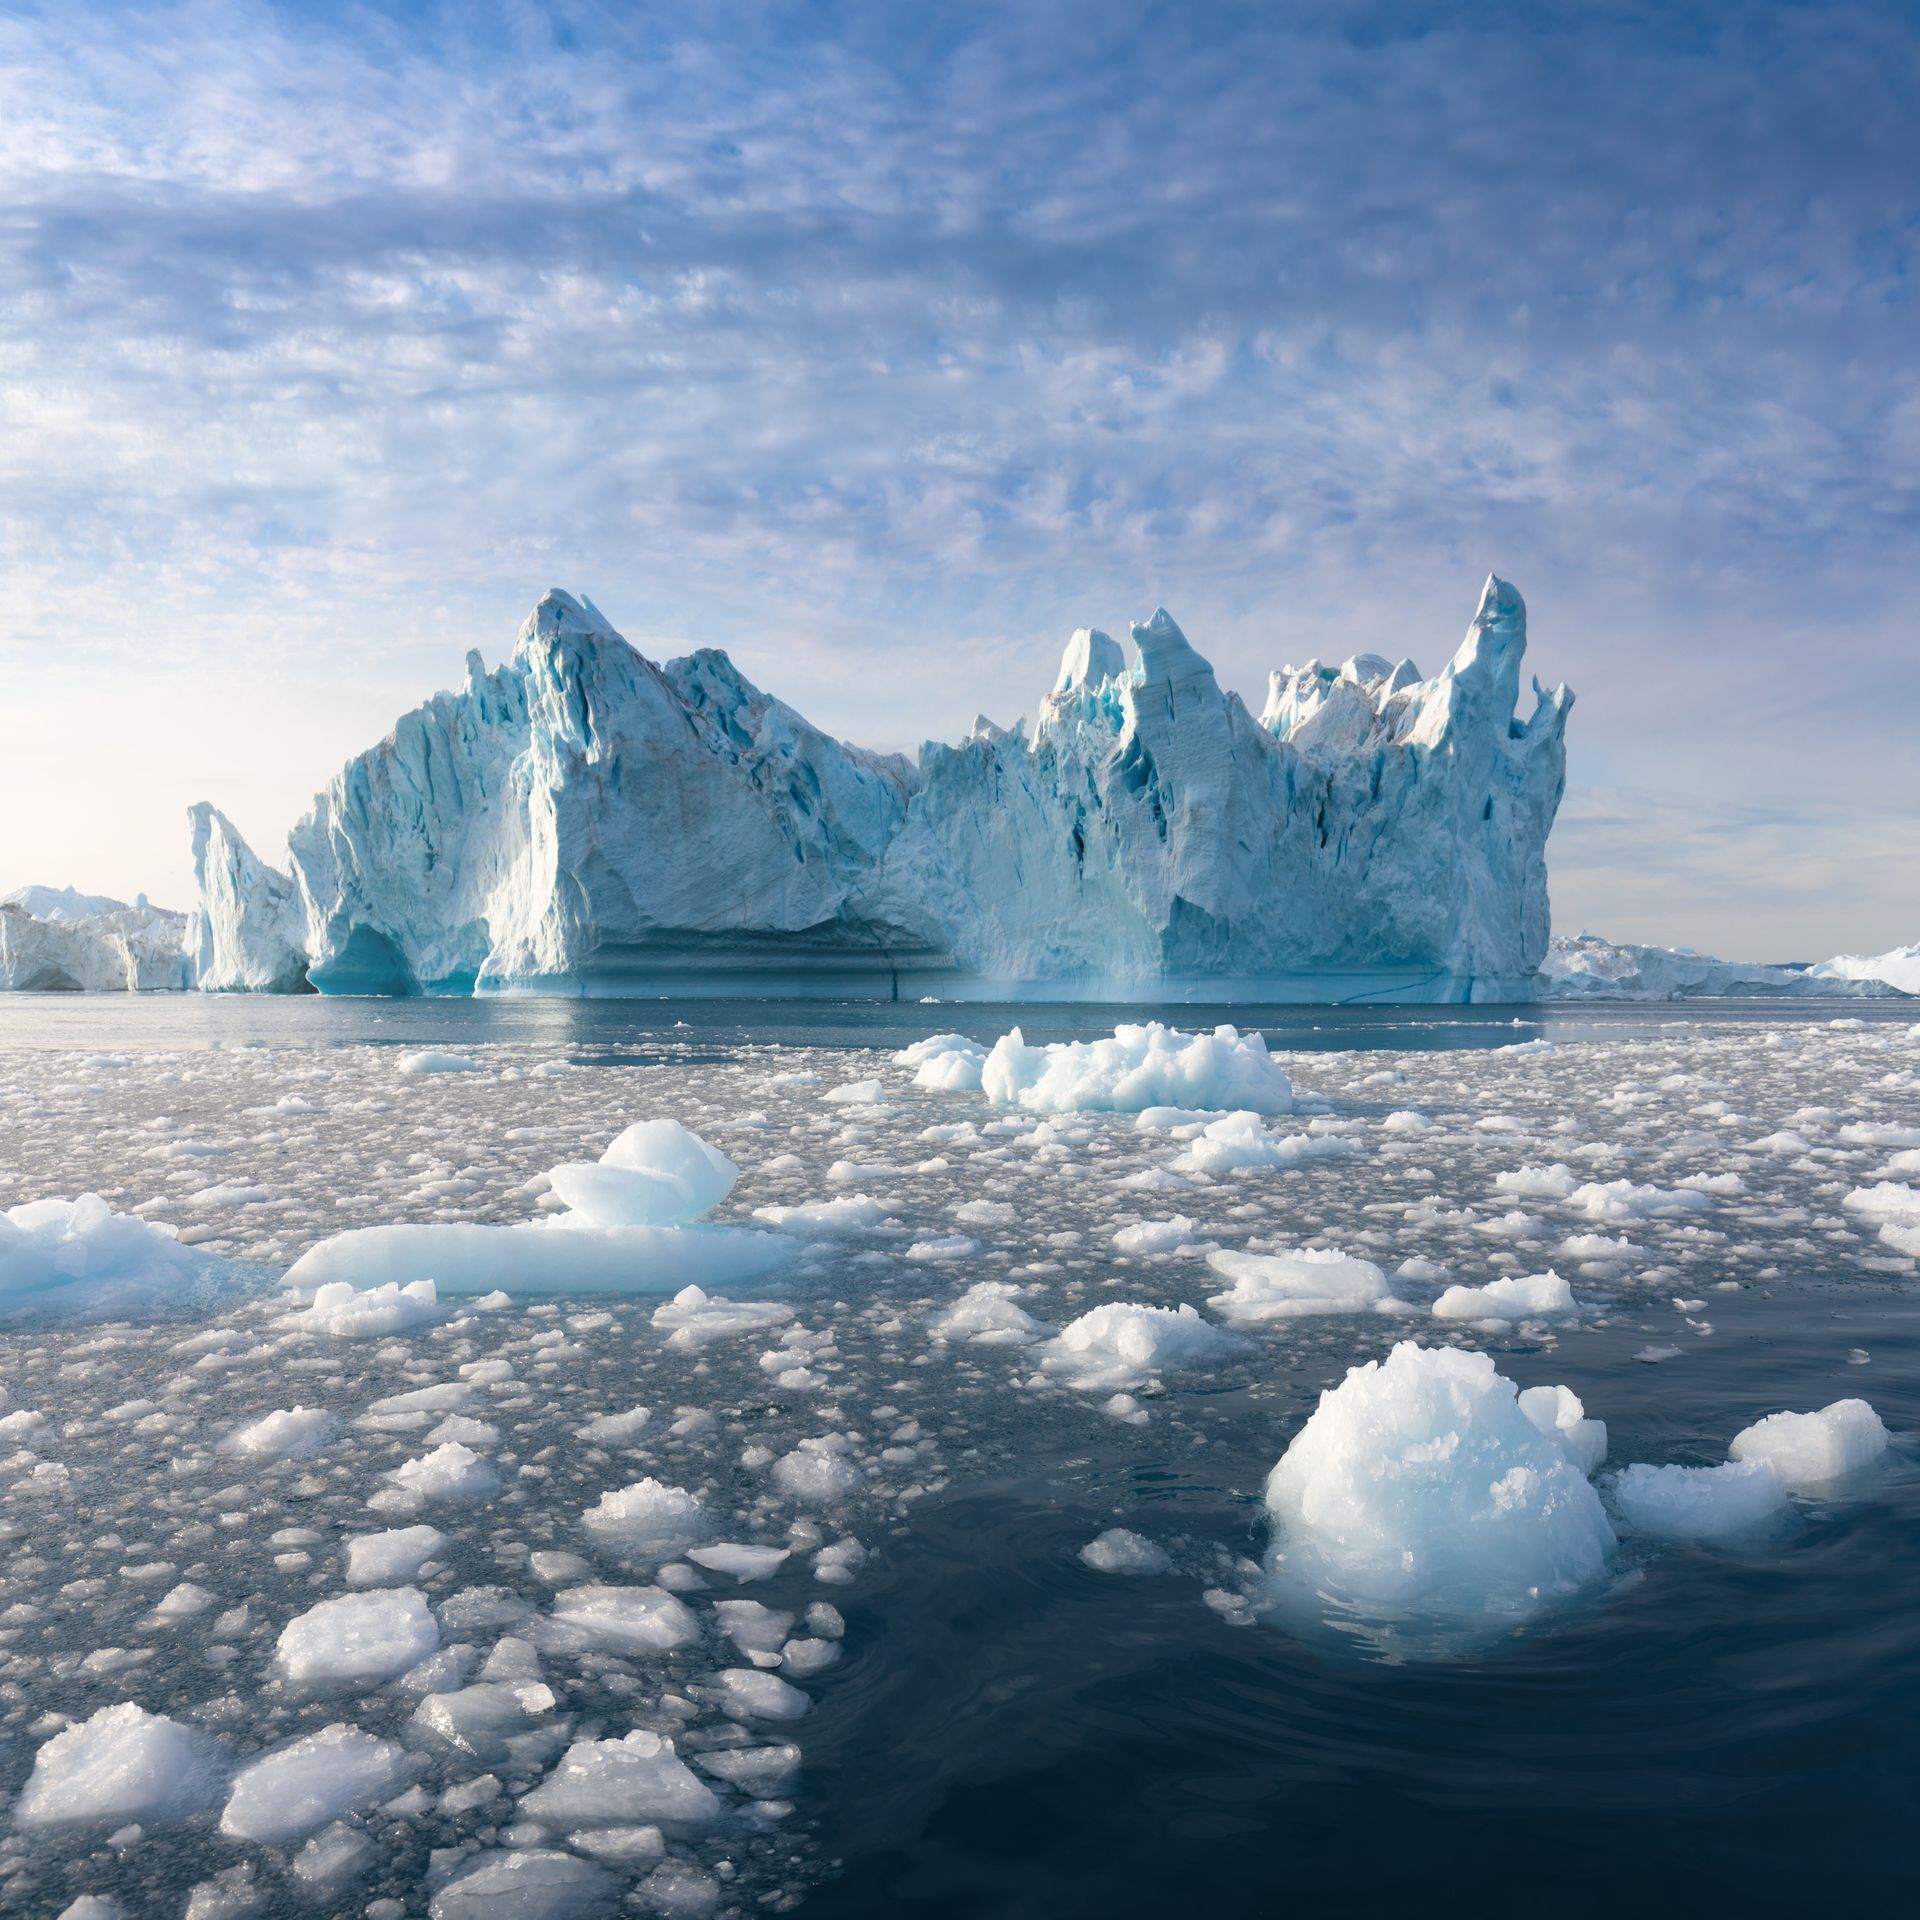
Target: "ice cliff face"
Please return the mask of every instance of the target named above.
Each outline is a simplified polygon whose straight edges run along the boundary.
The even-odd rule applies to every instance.
[[[148,905],[144,894],[133,906],[102,896],[82,895],[73,890],[30,885],[0,898],[0,991],[144,991],[178,989],[191,982],[181,949],[185,915]]]
[[[510,662],[491,673],[471,654],[466,684],[405,716],[386,741],[348,764],[290,836],[286,874],[263,865],[211,807],[193,813],[200,908],[190,940],[196,977],[206,988],[284,988],[304,978],[322,991],[457,991],[514,986],[590,992],[806,991],[1136,993],[1225,986],[1291,997],[1524,998],[1548,942],[1544,843],[1562,792],[1568,692],[1536,693],[1533,714],[1516,719],[1526,620],[1518,593],[1491,578],[1461,649],[1433,680],[1371,655],[1281,672],[1259,717],[1227,691],[1164,610],[1132,629],[1134,660],[1096,629],[1074,634],[1032,736],[980,722],[958,747],[928,745],[917,764],[834,741],[709,651],[656,667],[624,642],[589,603],[550,592],[524,626]]]

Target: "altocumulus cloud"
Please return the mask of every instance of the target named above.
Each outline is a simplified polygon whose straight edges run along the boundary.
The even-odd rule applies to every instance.
[[[1280,662],[1370,648],[1438,663],[1495,563],[1529,593],[1540,672],[1576,684],[1573,827],[1554,850],[1561,922],[1772,954],[1911,939],[1920,779],[1910,611],[1920,569],[1920,381],[1913,360],[1920,35],[1897,7],[1052,6],[544,8],[57,7],[0,21],[0,645],[25,720],[66,737],[0,771],[8,857],[48,879],[176,889],[185,864],[172,808],[217,784],[269,845],[323,775],[478,643],[492,656],[546,584],[584,588],[649,651],[717,643],[824,725],[900,746],[1040,691],[1064,628],[1170,604],[1230,682],[1252,692]],[[1837,831],[1870,800],[1872,832]]]

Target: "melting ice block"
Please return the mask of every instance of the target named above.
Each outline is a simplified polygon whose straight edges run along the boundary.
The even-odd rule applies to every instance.
[[[40,1748],[14,1811],[15,1821],[27,1827],[88,1823],[155,1822],[183,1817],[199,1809],[218,1788],[211,1743],[203,1736],[165,1716],[151,1714],[131,1702],[99,1709],[87,1720],[63,1729]]]
[[[658,1119],[628,1127],[595,1163],[567,1163],[551,1171],[554,1188],[569,1210],[534,1222],[502,1226],[400,1224],[355,1230],[321,1241],[286,1273],[289,1286],[317,1288],[315,1312],[338,1285],[358,1290],[433,1288],[444,1294],[671,1294],[690,1286],[715,1287],[757,1277],[790,1259],[796,1243],[785,1235],[699,1223],[732,1189],[738,1169],[678,1122]]]
[[[115,1211],[100,1195],[87,1193],[75,1199],[49,1198],[0,1210],[0,1317],[27,1315],[70,1318],[116,1317],[177,1308],[213,1293],[224,1264],[179,1243],[176,1228]]]
[[[1423,1634],[1473,1636],[1511,1623],[1602,1578],[1615,1538],[1598,1496],[1558,1436],[1544,1432],[1521,1406],[1515,1385],[1483,1354],[1402,1342],[1384,1360],[1355,1367],[1330,1391],[1270,1473],[1265,1496],[1276,1528],[1271,1565],[1280,1599],[1323,1615],[1328,1607]]]
[[[1780,1412],[1766,1417],[1738,1433],[1728,1449],[1734,1462],[1766,1462],[1788,1488],[1818,1487],[1870,1464],[1887,1451],[1890,1435],[1877,1413],[1865,1399],[1847,1398],[1811,1413]]]
[[[1243,1035],[1230,1025],[1220,1025],[1210,1034],[1190,1034],[1155,1023],[1118,1026],[1111,1038],[1030,1047],[1017,1027],[997,1041],[982,1068],[982,1088],[991,1100],[1041,1114],[1086,1111],[1138,1112],[1163,1107],[1274,1114],[1290,1111],[1293,1087],[1257,1032]]]

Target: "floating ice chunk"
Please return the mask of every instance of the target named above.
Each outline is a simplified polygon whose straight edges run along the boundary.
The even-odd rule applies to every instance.
[[[769,1720],[787,1722],[804,1717],[812,1708],[810,1696],[773,1673],[758,1669],[735,1669],[720,1670],[698,1693],[711,1692],[725,1715],[736,1720]]]
[[[925,1090],[945,1092],[981,1091],[987,1049],[959,1036],[940,1036],[955,1043],[925,1055],[915,1062],[914,1086]],[[905,1055],[918,1049],[907,1049],[895,1058],[905,1063]]]
[[[646,1426],[651,1416],[648,1408],[637,1406],[625,1411],[597,1416],[576,1430],[576,1438],[600,1445],[617,1445],[633,1438]]]
[[[1499,1172],[1495,1178],[1495,1187],[1500,1192],[1517,1197],[1565,1200],[1572,1196],[1580,1183],[1565,1164],[1555,1163],[1547,1166],[1525,1165],[1516,1170]]]
[[[1687,1215],[1709,1210],[1713,1204],[1710,1196],[1695,1189],[1664,1189],[1621,1179],[1605,1183],[1588,1183],[1573,1190],[1566,1203],[1590,1219],[1609,1224],[1618,1224],[1644,1218]]]
[[[477,1072],[481,1070],[478,1063],[467,1056],[451,1052],[429,1049],[406,1054],[397,1062],[397,1072],[411,1075]]]
[[[886,1103],[887,1095],[883,1084],[877,1077],[830,1088],[819,1097],[827,1103],[847,1105],[879,1105]]]
[[[1129,1254],[1166,1252],[1194,1241],[1201,1232],[1192,1218],[1176,1215],[1165,1221],[1136,1223],[1116,1230],[1112,1241],[1118,1251]]]
[[[1763,1461],[1772,1467],[1785,1486],[1796,1489],[1818,1486],[1869,1465],[1888,1449],[1890,1435],[1874,1408],[1863,1399],[1848,1397],[1813,1413],[1778,1412],[1740,1431],[1729,1446],[1733,1461]]]
[[[698,1350],[718,1340],[743,1334],[762,1332],[793,1320],[794,1309],[776,1302],[734,1302],[722,1295],[710,1296],[699,1286],[689,1286],[652,1313],[652,1325],[670,1331],[669,1345],[680,1350]]]
[[[553,1169],[554,1190],[594,1225],[676,1225],[702,1218],[727,1197],[738,1178],[738,1168],[725,1156],[675,1120],[657,1119],[629,1125],[608,1147],[597,1164],[600,1177],[596,1185],[592,1168],[579,1165]],[[583,1197],[575,1199],[561,1182],[562,1173]],[[599,1195],[604,1212],[595,1211],[592,1195]],[[622,1185],[621,1176],[630,1176],[633,1185]]]
[[[962,1054],[972,1053],[984,1057],[986,1050],[980,1043],[965,1035],[954,1032],[944,1032],[927,1037],[897,1051],[892,1057],[896,1065],[916,1068],[929,1061],[957,1053]]]
[[[522,1678],[485,1678],[473,1685],[427,1696],[416,1710],[411,1725],[414,1733],[488,1761],[508,1756],[513,1738],[527,1730],[557,1705],[554,1691],[536,1678],[537,1670]],[[495,1660],[489,1660],[488,1673],[495,1671]]]
[[[403,1285],[391,1281],[360,1292],[351,1280],[318,1284],[310,1308],[288,1317],[287,1326],[344,1338],[381,1337],[429,1324],[442,1316],[433,1279],[422,1279]]]
[[[1240,1111],[1210,1122],[1171,1163],[1174,1170],[1218,1175],[1239,1169],[1254,1168],[1289,1169],[1320,1161],[1349,1157],[1359,1152],[1355,1142],[1336,1135],[1279,1135],[1266,1132],[1254,1112]]]
[[[277,1661],[288,1679],[299,1685],[358,1682],[375,1683],[390,1679],[428,1657],[439,1646],[439,1630],[423,1594],[412,1586],[345,1595],[319,1602],[287,1623],[277,1642]]]
[[[775,1653],[785,1642],[794,1620],[793,1613],[770,1608],[752,1600],[721,1600],[714,1604],[714,1612],[723,1632],[743,1651],[750,1655]]]
[[[1209,1034],[1187,1034],[1156,1023],[1118,1026],[1110,1039],[1029,1047],[1017,1028],[997,1041],[983,1068],[982,1088],[993,1101],[1043,1113],[1086,1111],[1134,1112],[1161,1106],[1282,1113],[1292,1108],[1292,1083],[1270,1056],[1262,1036],[1222,1025]]]
[[[348,1585],[359,1587],[391,1586],[411,1581],[423,1565],[447,1546],[447,1536],[435,1527],[423,1524],[353,1537],[345,1541]]]
[[[21,1315],[97,1318],[138,1315],[194,1303],[212,1296],[224,1271],[221,1263],[180,1243],[174,1227],[117,1212],[99,1195],[87,1193],[72,1201],[53,1197],[0,1210],[0,1318]]]
[[[756,1799],[774,1798],[789,1789],[802,1766],[802,1749],[790,1743],[708,1751],[697,1757],[702,1769]]]
[[[462,1502],[484,1500],[499,1488],[499,1476],[486,1460],[460,1441],[447,1441],[424,1455],[406,1462],[389,1475],[397,1487],[419,1500]]]
[[[170,1589],[154,1607],[152,1618],[157,1623],[168,1623],[196,1616],[214,1603],[216,1596],[208,1589],[193,1582],[181,1582]]]
[[[1888,1182],[1879,1185],[1851,1190],[1843,1199],[1844,1206],[1879,1223],[1879,1236],[1885,1244],[1908,1256],[1920,1257],[1920,1189],[1910,1184]]]
[[[1210,1296],[1207,1305],[1231,1325],[1242,1328],[1314,1314],[1378,1310],[1390,1299],[1385,1277],[1376,1265],[1334,1249],[1302,1248],[1283,1254],[1256,1254],[1220,1249],[1208,1255],[1209,1266],[1233,1283],[1230,1292]]]
[[[683,1602],[656,1586],[586,1585],[557,1593],[544,1637],[558,1648],[593,1649],[626,1654],[670,1651],[692,1644],[700,1638],[699,1622]]]
[[[384,1797],[403,1774],[405,1749],[349,1725],[337,1723],[300,1738],[242,1769],[235,1779],[219,1827],[231,1837],[275,1845],[299,1838],[348,1812]]]
[[[223,1449],[266,1459],[308,1457],[321,1451],[336,1431],[337,1421],[329,1411],[297,1406],[268,1414],[233,1431],[222,1443]]]
[[[186,1817],[209,1803],[217,1789],[217,1773],[210,1741],[166,1716],[151,1714],[131,1702],[100,1709],[84,1722],[66,1728],[41,1746],[14,1810],[15,1822],[23,1827],[165,1821]]]
[[[1597,1495],[1557,1438],[1548,1438],[1520,1408],[1516,1389],[1484,1354],[1402,1343],[1383,1361],[1356,1366],[1321,1402],[1270,1474],[1265,1495],[1276,1525],[1274,1572],[1282,1595],[1318,1613],[1327,1599],[1358,1612],[1447,1635],[1490,1630],[1599,1579],[1615,1539]]]
[[[582,1515],[583,1524],[598,1537],[625,1550],[660,1558],[671,1558],[712,1531],[707,1511],[691,1493],[647,1476],[624,1487],[603,1493],[597,1504]]]
[[[965,1341],[979,1345],[1022,1345],[1047,1336],[1053,1329],[1032,1317],[1015,1302],[1021,1288],[1006,1282],[984,1281],[975,1284],[931,1324],[932,1337],[944,1341]]]
[[[742,1543],[723,1542],[689,1548],[686,1557],[706,1569],[730,1575],[742,1584],[770,1577],[790,1558],[791,1549]]]
[[[1709,1467],[1631,1464],[1618,1475],[1611,1488],[1614,1510],[1636,1531],[1659,1538],[1679,1540],[1719,1538],[1746,1532],[1767,1524],[1787,1508],[1786,1490],[1770,1462],[1755,1459],[1730,1461]]]
[[[575,1920],[605,1911],[620,1893],[622,1884],[604,1869],[574,1855],[537,1848],[490,1852],[464,1868],[434,1895],[428,1908],[430,1920]]]
[[[1230,1354],[1240,1346],[1239,1337],[1202,1319],[1190,1304],[1171,1309],[1128,1302],[1110,1302],[1095,1308],[1063,1327],[1041,1359],[1042,1369],[1078,1391],[1107,1392],[1140,1381],[1164,1368],[1198,1364]]]
[[[1172,1563],[1163,1549],[1139,1534],[1123,1528],[1113,1528],[1102,1533],[1080,1550],[1079,1558],[1089,1567],[1103,1573],[1126,1575],[1151,1575],[1168,1571]]]
[[[789,1205],[766,1205],[754,1209],[754,1217],[783,1230],[830,1234],[860,1230],[876,1225],[887,1216],[887,1209],[868,1194],[837,1196],[826,1201]]]
[[[788,1494],[805,1502],[826,1503],[845,1497],[863,1484],[866,1475],[857,1462],[846,1456],[850,1444],[843,1433],[800,1440],[795,1449],[774,1462],[772,1469],[773,1480]]]
[[[980,1242],[967,1235],[953,1234],[914,1241],[906,1251],[905,1258],[922,1263],[941,1263],[968,1259],[980,1251]]]
[[[755,1278],[792,1259],[795,1243],[785,1236],[719,1226],[657,1227],[566,1227],[567,1214],[545,1222],[502,1226],[401,1224],[351,1230],[319,1243],[300,1258],[285,1276],[290,1285],[411,1286],[433,1279],[443,1293],[465,1295],[509,1288],[514,1295],[590,1294],[617,1295],[672,1293],[693,1282],[713,1288]]]
[[[1517,1396],[1520,1409],[1538,1430],[1561,1445],[1574,1465],[1590,1479],[1604,1461],[1608,1445],[1606,1423],[1586,1416],[1582,1401],[1565,1385],[1526,1388]]]
[[[295,1879],[310,1892],[323,1892],[357,1875],[371,1862],[374,1850],[373,1842],[364,1834],[345,1822],[337,1822],[309,1839],[290,1864]]]
[[[1535,1275],[1502,1277],[1475,1288],[1459,1284],[1447,1287],[1431,1307],[1434,1316],[1443,1320],[1462,1321],[1572,1315],[1580,1310],[1566,1281],[1553,1271]]]
[[[720,1815],[717,1797],[680,1759],[671,1744],[656,1733],[637,1729],[621,1739],[581,1740],[570,1746],[546,1779],[520,1800],[522,1814],[552,1826],[592,1826],[653,1822],[686,1827],[708,1825]]]

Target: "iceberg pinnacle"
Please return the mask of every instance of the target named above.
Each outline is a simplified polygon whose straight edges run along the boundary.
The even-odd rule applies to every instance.
[[[1229,691],[1164,607],[1131,628],[1135,660],[1095,627],[1073,633],[1033,730],[979,723],[956,745],[929,744],[915,760],[869,752],[826,736],[711,649],[657,666],[628,644],[585,597],[548,591],[496,671],[470,652],[460,691],[437,694],[341,771],[290,835],[284,871],[261,862],[213,808],[193,810],[200,901],[188,953],[202,987],[405,993],[484,990],[1139,995],[1192,986],[1297,998],[1524,998],[1548,942],[1545,842],[1562,792],[1567,691],[1539,692],[1530,718],[1515,715],[1527,625],[1519,593],[1490,576],[1463,644],[1433,680],[1373,652],[1276,674],[1259,717]]]

